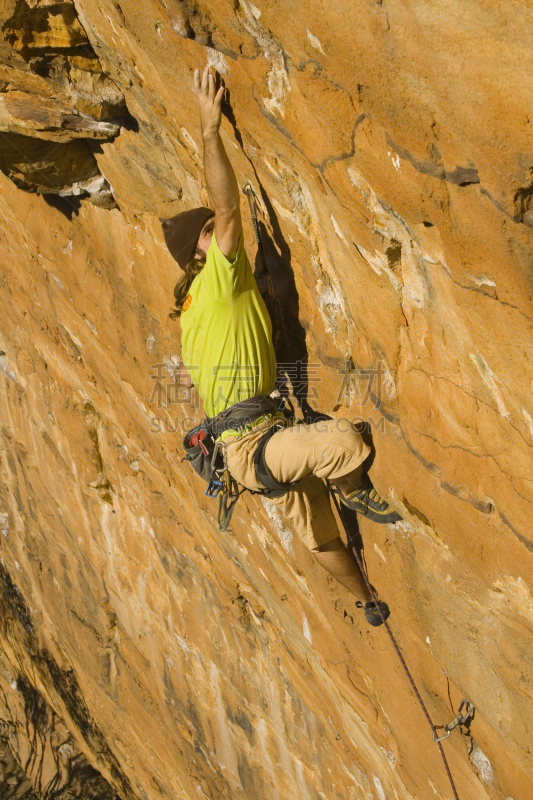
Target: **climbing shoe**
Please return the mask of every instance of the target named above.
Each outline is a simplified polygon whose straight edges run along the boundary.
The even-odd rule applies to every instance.
[[[378,600],[379,610],[375,603],[371,600],[364,605],[361,601],[356,601],[356,608],[363,608],[367,622],[372,626],[376,627],[381,625],[389,617],[390,613],[388,605],[383,601]]]
[[[386,500],[382,499],[369,481],[362,488],[351,493],[347,496],[343,495],[338,489],[336,492],[339,496],[341,501],[346,507],[359,513],[380,524],[392,524],[402,520],[401,516],[388,504]]]

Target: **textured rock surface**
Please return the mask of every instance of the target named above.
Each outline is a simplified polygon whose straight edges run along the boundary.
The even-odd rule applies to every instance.
[[[20,796],[29,789],[11,761],[16,758],[40,797],[141,798],[450,798],[452,794],[430,733],[384,634],[362,625],[348,593],[325,574],[268,507],[248,496],[241,500],[229,533],[217,533],[213,503],[181,460],[180,432],[202,413],[174,384],[180,332],[167,318],[177,269],[164,246],[158,219],[205,200],[197,111],[190,90],[192,69],[207,62],[223,73],[230,92],[223,134],[241,184],[251,179],[260,199],[268,256],[285,316],[285,334],[278,339],[279,361],[308,360],[308,400],[332,415],[359,417],[371,423],[376,453],[370,474],[407,520],[386,530],[361,522],[369,575],[393,609],[392,626],[435,723],[451,720],[462,696],[477,706],[470,735],[455,733],[444,743],[461,800],[532,797],[533,563],[531,457],[533,444],[531,267],[533,174],[530,51],[533,11],[519,3],[370,2],[181,1],[2,2],[3,46],[0,56],[1,260],[0,652],[0,756]],[[302,392],[302,376],[289,370],[294,390]],[[52,204],[38,194],[64,194]]]
[[[88,143],[92,141],[111,139],[120,132],[120,116],[126,112],[123,93],[102,70],[101,65],[81,26],[72,0],[62,3],[39,0],[32,2],[8,0],[2,4],[3,41],[0,45],[0,131],[4,132],[0,145],[0,167],[20,188],[45,194],[58,194],[62,196],[89,196],[95,204],[108,208],[114,205],[109,186],[99,171]],[[36,137],[39,141],[33,141],[27,137]]]

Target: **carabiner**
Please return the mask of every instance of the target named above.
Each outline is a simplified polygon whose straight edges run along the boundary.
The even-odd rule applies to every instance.
[[[438,738],[434,732],[433,734],[433,739],[435,742],[439,742],[450,736],[451,732],[458,726],[467,723],[472,718],[475,708],[472,703],[465,699],[463,699],[459,707],[458,713],[452,721],[446,725],[435,725],[434,729],[443,729],[447,732],[442,736]],[[462,711],[465,706],[466,710],[463,715]]]

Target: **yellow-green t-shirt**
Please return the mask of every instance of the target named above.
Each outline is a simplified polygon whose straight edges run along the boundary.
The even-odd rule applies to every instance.
[[[269,394],[274,390],[276,372],[270,317],[259,291],[244,249],[242,235],[234,261],[229,261],[220,250],[214,232],[212,242],[208,250],[205,267],[193,281],[180,318],[182,331],[182,359],[203,401],[206,414],[212,417],[234,404],[258,395]]]

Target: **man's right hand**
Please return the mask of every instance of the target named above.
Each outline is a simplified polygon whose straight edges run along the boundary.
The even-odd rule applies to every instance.
[[[215,216],[215,232],[218,245],[222,253],[231,261],[235,256],[242,231],[242,224],[240,212],[240,196],[236,177],[223,145],[220,133],[222,101],[225,89],[222,85],[217,92],[214,77],[206,66],[201,76],[199,70],[195,69],[193,90],[198,99],[201,118],[201,125],[204,144],[204,166],[206,182]]]
[[[207,66],[201,75],[199,70],[195,68],[193,91],[196,95],[199,103],[202,131],[204,141],[217,134],[219,130],[221,122],[221,107],[225,89],[223,85],[216,92],[215,79]]]

